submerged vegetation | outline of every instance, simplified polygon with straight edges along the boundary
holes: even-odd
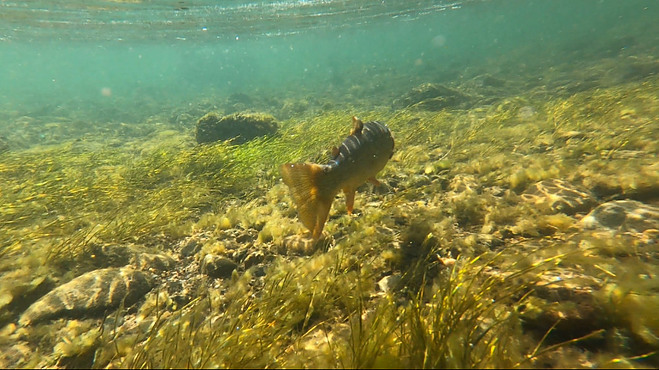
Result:
[[[283,119],[278,133],[239,145],[229,142],[195,145],[192,123],[183,129],[163,115],[150,118],[162,128],[129,140],[101,140],[89,135],[54,144],[11,149],[0,153],[0,365],[81,367],[524,367],[659,366],[659,320],[657,227],[588,230],[579,222],[595,205],[626,198],[656,206],[659,192],[659,79],[650,76],[641,82],[581,90],[566,96],[548,94],[542,85],[512,96],[480,98],[436,110],[415,102],[400,108],[372,105],[321,108]],[[365,187],[356,196],[356,216],[346,215],[344,201],[335,202],[326,227],[326,239],[317,249],[297,247],[305,230],[297,221],[286,187],[279,181],[278,165],[293,161],[326,162],[330,147],[339,143],[350,130],[350,116],[386,122],[395,135],[395,155],[382,172],[382,188]],[[18,324],[22,312],[50,290],[88,272],[127,265],[153,273],[155,287],[135,305],[114,307],[98,314],[84,313],[31,325]],[[562,199],[560,193],[531,193],[532,187],[564,186],[567,193],[597,200]],[[228,272],[207,273],[210,256],[230,267]],[[591,205],[585,210],[569,210],[570,201]],[[657,215],[648,217],[650,226],[659,223]]]

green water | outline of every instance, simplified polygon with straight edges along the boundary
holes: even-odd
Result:
[[[280,97],[311,97],[322,99],[343,94],[354,85],[366,86],[369,99],[382,101],[383,105],[421,82],[450,82],[486,73],[515,76],[519,71],[545,70],[559,64],[588,60],[639,50],[656,54],[658,4],[653,1],[509,1],[350,1],[216,2],[210,1],[158,3],[85,2],[61,3],[33,1],[25,3],[12,1],[0,3],[0,104],[5,109],[28,113],[70,104],[93,112],[107,106],[119,106],[139,120],[144,100],[167,104],[184,104],[204,96],[260,93]],[[101,116],[97,119],[113,120],[121,117]]]
[[[659,0],[305,0],[259,1],[237,0],[118,0],[22,1],[0,0],[0,367],[139,367],[320,368],[659,367],[659,161]],[[359,186],[352,215],[342,194],[334,199],[319,242],[313,243],[279,170],[284,163],[302,162],[328,163],[331,149],[351,134],[353,116],[386,124],[394,136],[394,154],[376,177],[382,184]],[[242,138],[199,144],[200,125],[224,119],[255,124]],[[248,141],[257,126],[268,126],[268,133]]]

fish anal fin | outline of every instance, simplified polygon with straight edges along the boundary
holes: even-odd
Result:
[[[317,206],[315,210],[315,224],[312,233],[312,237],[314,241],[318,241],[322,234],[323,229],[328,217],[332,202],[333,199],[325,199],[319,198],[317,202]]]
[[[366,180],[375,186],[380,186],[381,184],[382,183],[375,178],[376,177],[371,177]]]
[[[352,117],[353,126],[352,131],[351,129],[350,135],[361,134],[363,127],[363,123],[360,119],[355,116]]]

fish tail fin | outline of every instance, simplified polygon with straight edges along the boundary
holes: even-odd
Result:
[[[280,166],[280,171],[282,175],[284,183],[289,187],[293,199],[297,207],[299,218],[303,225],[312,232],[313,239],[318,240],[322,233],[323,228],[328,216],[331,205],[335,196],[338,191],[327,185],[327,181],[323,181],[326,174],[321,165],[310,163],[298,163],[294,164],[288,163]]]

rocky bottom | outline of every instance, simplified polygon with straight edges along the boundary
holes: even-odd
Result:
[[[192,119],[176,119],[173,127],[161,115],[133,126],[115,122],[116,136],[105,143],[78,139],[43,147],[17,148],[15,136],[40,137],[36,118],[18,117],[26,131],[14,130],[9,145],[0,145],[1,242],[0,255],[0,367],[434,367],[659,367],[659,328],[659,196],[657,79],[652,73],[638,76],[642,83],[576,86],[572,81],[619,65],[616,57],[590,68],[547,69],[544,81],[532,75],[527,82],[482,75],[454,85],[423,84],[380,107],[369,101],[359,113],[322,104],[276,122],[268,115],[209,111],[204,104],[175,115]],[[322,239],[314,245],[298,219],[286,186],[278,179],[277,164],[326,158],[321,148],[331,148],[354,114],[388,124],[396,142],[394,155],[378,176],[381,186],[365,185],[358,188],[353,215],[347,215],[344,198],[335,199]],[[195,144],[194,121],[208,134],[212,127],[230,133]],[[234,130],[251,122],[263,127],[238,140]],[[47,128],[66,134],[68,126],[43,121]],[[125,130],[140,132],[129,140]]]
[[[209,325],[218,320],[236,320],[237,331],[241,317],[223,317],[223,306],[229,313],[232,299],[253,305],[274,289],[306,269],[323,276],[322,270],[337,268],[340,273],[363,281],[345,286],[360,289],[351,299],[363,306],[361,316],[372,314],[384,301],[399,308],[414,304],[434,305],[436,301],[420,292],[433,290],[433,284],[451,283],[451,276],[461,269],[474,269],[472,255],[498,262],[479,265],[478,289],[494,281],[515,299],[498,308],[516,310],[525,335],[545,346],[569,343],[532,358],[534,365],[558,366],[556,351],[579,351],[572,354],[586,364],[591,355],[582,349],[597,348],[612,340],[625,341],[635,356],[650,352],[658,345],[653,316],[642,315],[656,305],[654,296],[640,296],[635,283],[652,292],[659,255],[659,206],[626,199],[600,203],[594,195],[563,180],[553,179],[536,182],[519,194],[485,187],[469,176],[454,178],[442,196],[389,209],[386,205],[396,194],[375,195],[363,191],[356,217],[333,213],[324,238],[314,245],[305,235],[272,236],[271,226],[288,207],[285,203],[238,206],[243,213],[260,214],[248,225],[201,232],[171,243],[162,254],[145,253],[143,247],[132,245],[97,246],[94,258],[113,265],[91,270],[37,297],[29,289],[23,294],[35,300],[21,312],[15,310],[18,320],[3,327],[2,356],[2,366],[135,366],[152,356],[148,343],[172,330],[170,326],[182,325],[184,316],[202,314],[196,325]],[[267,312],[275,326],[281,315],[300,315],[288,336],[291,346],[312,346],[304,352],[326,350],[336,342],[335,336],[355,335],[349,319],[355,311],[335,302],[328,303],[330,282],[319,291],[313,284],[299,287],[300,300],[312,300],[290,310],[306,307],[306,312]],[[487,194],[492,207],[515,207],[536,220],[521,220],[510,226],[475,230],[438,217],[452,205],[476,194]],[[38,360],[26,355],[47,343],[54,352]],[[285,193],[278,184],[270,194]],[[235,297],[237,289],[252,297]],[[336,317],[320,309],[338,310]],[[627,316],[632,307],[642,314]],[[487,322],[479,322],[481,329],[487,329]],[[323,265],[333,259],[337,266]],[[220,365],[211,361],[197,365]],[[634,272],[625,263],[636,264]],[[287,298],[280,297],[283,310]],[[305,276],[302,285],[314,277]],[[404,192],[402,184],[394,192]],[[529,211],[528,205],[542,211]],[[302,229],[291,220],[294,229]]]

